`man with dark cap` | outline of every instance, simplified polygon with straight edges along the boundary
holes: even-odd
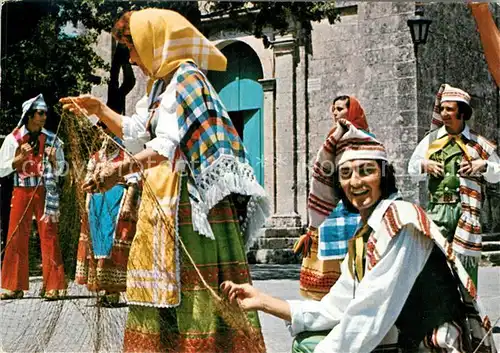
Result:
[[[28,246],[33,214],[35,215],[41,242],[42,263],[43,271],[43,285],[46,299],[56,299],[63,294],[67,286],[64,276],[64,270],[58,236],[59,204],[59,193],[57,180],[64,170],[64,164],[63,143],[57,136],[44,128],[47,116],[47,107],[42,94],[22,103],[22,115],[17,127],[5,139],[0,149],[0,178],[13,173],[14,185],[12,197],[9,227],[2,269],[2,279],[1,288],[7,291],[0,295],[0,299],[11,299],[22,298],[29,286],[28,251]]]

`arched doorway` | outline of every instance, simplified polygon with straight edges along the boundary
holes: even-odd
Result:
[[[208,72],[209,79],[217,91],[246,147],[249,161],[255,172],[257,179],[262,186],[264,182],[263,141],[263,89],[258,80],[263,78],[261,63],[257,55],[250,46],[242,42],[235,42],[226,46],[221,50],[228,60],[227,70],[223,72]]]

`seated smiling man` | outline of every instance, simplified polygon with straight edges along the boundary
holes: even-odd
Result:
[[[331,157],[334,179],[334,191],[348,208],[359,211],[362,223],[348,246],[348,255],[342,264],[341,277],[321,301],[286,301],[272,297],[246,284],[222,283],[221,288],[230,301],[246,310],[259,310],[286,320],[292,335],[296,337],[292,352],[340,353],[351,352],[435,352],[473,352],[482,341],[480,352],[496,352],[491,334],[486,334],[490,326],[488,318],[482,318],[476,300],[476,291],[473,283],[450,245],[420,207],[408,202],[397,200],[394,170],[388,161],[384,145],[346,121],[340,121],[327,142]]]

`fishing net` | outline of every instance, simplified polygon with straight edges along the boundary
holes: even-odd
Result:
[[[131,351],[200,352],[264,352],[265,348],[256,313],[245,313],[238,307],[230,304],[220,295],[219,286],[225,280],[243,283],[250,280],[236,209],[231,197],[224,199],[209,216],[213,226],[226,235],[219,240],[211,240],[192,231],[189,202],[185,202],[187,191],[184,177],[178,179],[180,198],[177,223],[170,210],[156,194],[163,180],[151,178],[149,170],[136,173],[135,193],[131,198],[140,217],[154,222],[154,234],[146,234],[139,249],[132,253],[136,264],[150,266],[152,260],[147,254],[168,253],[176,262],[182,290],[180,306],[173,308],[128,304],[125,292],[126,267],[137,224],[135,210],[121,218],[129,188],[123,186],[121,194],[97,198],[86,193],[82,187],[94,171],[122,159],[133,158],[117,141],[99,126],[92,125],[89,120],[63,112],[57,134],[65,141],[65,157],[69,166],[62,186],[60,232],[61,245],[69,284],[66,297],[53,301],[43,300],[42,278],[31,277],[29,290],[22,299],[0,300],[0,352],[116,352],[125,350]],[[138,296],[148,297],[152,288],[161,286],[161,277],[170,275],[165,264],[157,263],[152,266],[160,270],[151,281],[135,287],[135,291],[145,291]],[[168,173],[172,166],[164,164],[162,173]],[[240,241],[229,235],[237,231]],[[164,239],[164,244],[155,244],[155,239]],[[8,241],[2,252],[9,248]],[[125,178],[120,182],[126,186]]]

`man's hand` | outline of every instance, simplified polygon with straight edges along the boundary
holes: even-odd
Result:
[[[426,159],[424,159],[421,165],[423,173],[424,172],[435,177],[442,177],[444,174],[444,167],[443,163],[441,163],[434,161]]]
[[[29,143],[25,143],[23,144],[17,148],[15,157],[12,163],[13,170],[14,169],[18,171],[20,171],[21,170],[24,163],[28,157],[29,157],[33,150]]]
[[[231,281],[224,281],[220,286],[222,291],[231,304],[236,304],[240,306],[244,311],[255,310],[262,310],[263,306],[262,299],[262,293],[258,290],[247,283],[243,284],[236,284]]]
[[[472,176],[479,176],[486,171],[487,167],[487,161],[482,159],[476,159],[472,161],[463,161],[460,163],[460,167],[458,171],[459,175]]]
[[[18,153],[22,156],[23,160],[25,159],[32,153],[33,149],[29,143],[23,143],[18,149]]]

